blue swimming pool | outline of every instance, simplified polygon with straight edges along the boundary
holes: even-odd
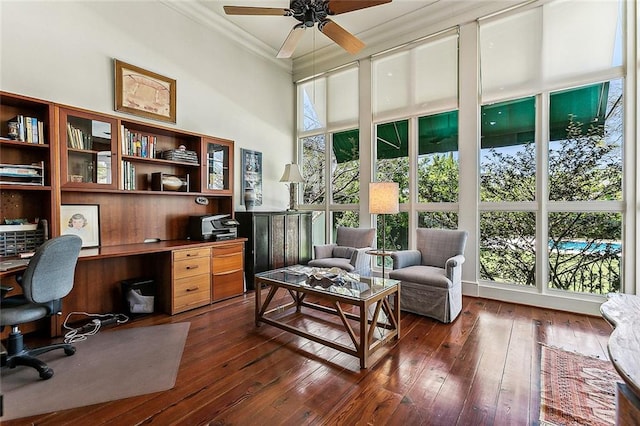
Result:
[[[614,252],[620,252],[622,248],[622,244],[617,242],[603,243],[592,243],[591,246],[588,242],[582,241],[566,241],[558,244],[558,249],[563,250],[568,250],[583,251],[585,250],[591,252],[604,252],[608,250]],[[553,243],[551,240],[549,243],[549,248],[551,248]]]

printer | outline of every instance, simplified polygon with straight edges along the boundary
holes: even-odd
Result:
[[[215,241],[220,241],[229,240],[237,238],[237,228],[239,222],[229,217],[229,214],[221,214],[217,215],[189,216],[189,236],[192,240]]]

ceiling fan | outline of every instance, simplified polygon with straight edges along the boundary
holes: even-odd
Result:
[[[278,58],[290,58],[299,42],[306,28],[312,27],[317,23],[320,31],[351,54],[355,54],[364,47],[364,43],[356,37],[333,21],[327,17],[392,2],[392,0],[290,0],[290,8],[224,6],[224,10],[227,15],[257,15],[292,16],[300,22],[293,27],[284,42],[277,55]]]

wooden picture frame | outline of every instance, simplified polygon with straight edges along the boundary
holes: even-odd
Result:
[[[71,234],[80,236],[83,242],[81,247],[96,247],[100,245],[100,234],[99,209],[99,205],[61,205],[60,210],[60,225],[61,235]]]
[[[114,59],[115,91],[115,110],[139,116],[174,123],[176,123],[176,80],[158,74],[124,62]]]
[[[262,188],[262,153],[257,151],[249,150],[241,148],[241,153],[241,191],[242,191],[240,199],[241,204],[245,204],[244,199],[244,195],[247,189],[253,189],[255,196],[255,201],[253,205],[257,206],[261,206],[263,197]]]

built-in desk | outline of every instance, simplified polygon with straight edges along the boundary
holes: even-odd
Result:
[[[70,294],[64,299],[62,316],[53,318],[51,333],[59,336],[62,331],[62,324],[68,313],[73,312],[103,313],[124,312],[122,301],[121,286],[122,281],[140,278],[152,279],[156,282],[157,309],[161,309],[170,314],[186,309],[173,309],[174,261],[174,252],[190,249],[204,248],[209,250],[207,264],[216,265],[213,248],[225,249],[231,253],[235,250],[240,250],[239,258],[243,258],[242,252],[246,238],[240,238],[232,240],[215,242],[184,240],[172,240],[156,242],[119,245],[82,249],[76,269],[74,286]],[[242,293],[245,288],[242,272],[233,276],[238,278],[233,292],[229,290],[230,283],[225,281],[224,297],[230,297]],[[220,294],[210,287],[208,304],[220,298],[212,296]],[[3,272],[0,276],[6,279],[8,275],[13,275],[25,268],[21,268]],[[208,285],[213,286],[214,277],[209,276]],[[215,270],[211,266],[209,275]]]
[[[608,347],[610,357],[613,365],[624,381],[624,384],[618,383],[616,405],[617,425],[635,425],[640,424],[640,364],[638,360],[640,356],[640,296],[624,294],[611,294],[606,302],[601,305],[601,312],[603,316],[614,328],[609,340]]]

